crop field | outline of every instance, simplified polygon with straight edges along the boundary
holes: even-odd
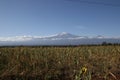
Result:
[[[0,47],[0,80],[120,80],[120,46],[79,46],[77,47]]]

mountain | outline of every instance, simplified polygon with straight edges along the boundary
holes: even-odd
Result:
[[[99,35],[94,38],[99,38],[103,39],[105,37],[101,35]]]
[[[115,43],[120,43],[120,38],[109,38],[99,35],[95,37],[80,36],[71,34],[70,33],[62,32],[63,33],[55,34],[55,35],[40,37],[42,36],[24,36],[8,37],[0,37],[0,46],[4,46],[15,45],[73,45],[88,44],[101,44],[102,42]]]
[[[88,38],[84,36],[79,36],[68,33],[64,32],[63,32],[55,35],[54,35],[46,37],[42,37],[45,39],[52,39],[52,40],[56,39],[54,40],[59,39],[75,39],[80,38],[78,39],[83,38]]]
[[[69,33],[63,32],[58,34],[57,34],[53,36],[50,37],[53,38],[73,38],[80,37]]]

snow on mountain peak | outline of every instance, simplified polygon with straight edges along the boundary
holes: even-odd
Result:
[[[101,35],[97,35],[99,36],[96,36],[96,38],[105,38],[105,37]]]
[[[71,33],[63,32],[58,34],[61,35],[67,35]]]
[[[59,38],[74,38],[79,36],[77,36],[66,32],[62,32],[62,33],[57,34],[54,36],[52,37]]]

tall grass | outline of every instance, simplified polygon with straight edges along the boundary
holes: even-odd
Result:
[[[4,80],[8,78],[12,80],[12,79],[21,80],[30,80],[34,79],[39,80],[77,80],[76,76],[79,77],[80,72],[83,66],[87,67],[87,71],[85,75],[83,80],[94,80],[94,76],[101,77],[102,77],[107,80],[109,80],[109,75],[108,77],[109,72],[113,73],[114,74],[120,74],[120,46],[81,46],[79,47],[6,47],[0,48],[0,79],[2,79]]]

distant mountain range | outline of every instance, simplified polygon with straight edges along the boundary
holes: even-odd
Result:
[[[24,36],[8,37],[0,37],[0,46],[7,46],[22,45],[79,45],[83,44],[81,45],[88,44],[100,44],[104,42],[111,43],[120,43],[120,38],[114,38],[106,37],[99,35],[95,37],[81,36],[74,35],[69,33],[63,32],[62,33],[54,35],[41,37],[42,36]]]

